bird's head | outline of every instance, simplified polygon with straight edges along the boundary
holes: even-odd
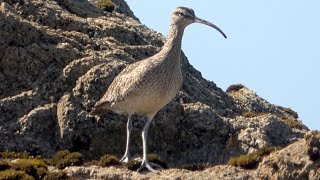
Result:
[[[183,7],[178,7],[173,11],[171,19],[171,22],[177,26],[183,27],[184,28],[189,25],[193,23],[199,23],[207,25],[217,30],[226,38],[228,38],[227,37],[222,30],[215,25],[205,20],[201,19],[196,16],[194,12],[191,8]]]

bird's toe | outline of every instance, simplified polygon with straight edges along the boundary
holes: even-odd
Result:
[[[139,172],[143,170],[145,168],[151,172],[158,173],[161,171],[159,170],[163,168],[160,166],[160,165],[146,161],[143,161],[137,171]],[[157,169],[154,169],[155,168]]]
[[[124,155],[120,160],[120,162],[125,163],[127,163],[131,160],[131,156],[129,155]]]

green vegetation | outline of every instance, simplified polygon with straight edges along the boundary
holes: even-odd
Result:
[[[271,153],[275,151],[277,151],[283,148],[278,146],[276,147],[264,147],[255,152],[258,156],[262,157],[263,156],[269,155]]]
[[[47,166],[43,160],[35,159],[18,159],[13,163],[11,164],[11,168],[13,168],[15,170],[24,172],[33,177],[36,179],[43,179],[43,178],[48,172],[46,165]]]
[[[277,116],[280,120],[284,122],[289,126],[292,128],[301,129],[303,128],[303,124],[300,122],[294,119],[279,115],[275,114],[271,114]],[[260,112],[243,112],[241,116],[245,117],[246,118],[250,118],[257,117],[269,114],[270,114],[272,113]]]
[[[87,162],[83,163],[87,166],[89,166],[93,165],[105,167],[112,166],[122,165],[120,161],[116,156],[107,154],[103,156],[99,159],[101,160],[94,160]]]
[[[53,180],[57,179],[61,180],[70,179],[64,172],[58,172],[50,173],[47,168],[47,164],[43,160],[39,159],[17,159],[12,161],[8,160],[4,160],[0,161],[0,179],[13,180],[19,179],[34,180],[38,180],[42,179]]]
[[[27,152],[0,152],[0,158],[7,159],[13,159],[22,158],[24,159],[33,158],[33,156],[29,156],[31,155]]]
[[[68,155],[69,153],[70,155],[70,151],[68,150],[60,150],[62,151],[58,151],[49,161],[49,165],[50,164],[54,166],[64,159],[64,157]]]
[[[242,155],[238,157],[232,158],[230,158],[229,162],[228,160],[228,164],[231,165],[239,167],[239,166],[246,169],[250,169],[255,168],[258,163],[259,163],[260,159],[260,157],[254,154],[250,154],[252,155]]]
[[[166,164],[163,160],[162,161],[160,157],[155,154],[149,154],[148,156],[147,154],[147,159],[150,160],[148,161],[159,165],[163,168],[168,168],[167,162]],[[130,170],[135,171],[140,167],[141,163],[140,161],[135,160],[131,160],[127,163],[123,165]]]
[[[264,147],[255,152],[247,155],[242,155],[238,157],[232,157],[228,162],[229,165],[240,167],[247,169],[252,169],[257,167],[258,163],[262,160],[264,156],[269,155],[270,153],[275,151],[281,149],[281,147]]]
[[[121,165],[121,164],[118,158],[113,155],[106,155],[102,156],[98,163],[98,165],[103,166],[101,167],[106,167],[116,165]]]
[[[298,113],[294,111],[290,108],[283,108],[282,110],[287,113],[291,115],[295,118],[297,118],[295,119],[299,118]]]
[[[44,168],[46,167],[46,163],[42,160],[38,159],[17,159],[14,164],[16,164],[20,167],[24,167],[27,168],[28,166],[32,166],[38,168]]]
[[[235,85],[230,85],[226,90],[227,93],[232,92],[236,92],[240,90],[245,87],[244,85],[240,84],[233,84]]]
[[[200,171],[204,170],[209,167],[209,164],[205,163],[196,163],[192,164],[189,164],[183,165],[177,168],[182,169],[184,169],[192,171]]]
[[[148,160],[153,163],[160,165],[161,167],[167,169],[165,168],[169,168],[168,167],[167,163],[162,160],[158,155],[154,154],[148,154],[147,157]]]
[[[246,118],[250,118],[262,116],[267,114],[269,113],[259,112],[244,112],[243,111],[242,116]]]
[[[26,173],[22,171],[18,171],[13,169],[7,169],[9,170],[0,171],[0,179],[9,180],[17,180],[21,179],[26,180],[32,180],[36,179]]]
[[[51,159],[44,159],[39,156],[35,157],[26,152],[0,152],[0,157],[4,160],[0,160],[0,179],[12,180],[19,179],[24,179],[37,180],[41,179],[52,180],[64,180],[71,179],[66,173],[62,172],[49,172],[47,168],[48,165],[53,165],[60,169],[64,168],[71,165],[81,165],[83,162],[83,158],[81,154],[77,152],[71,153],[67,150],[60,151]]]
[[[137,171],[141,164],[142,163],[136,160],[131,160],[125,164],[123,165],[128,169],[133,171]]]
[[[291,119],[283,116],[279,116],[280,119],[291,127],[294,128],[298,129],[302,129],[303,127],[302,123],[294,119]]]
[[[63,150],[58,152],[53,156],[51,160],[49,160],[49,164],[54,166],[58,168],[59,169],[63,169],[68,166],[78,166],[83,164],[83,157],[81,153],[77,152],[75,152],[71,153],[71,152],[67,150]]]
[[[115,7],[114,2],[113,4],[112,0],[101,0],[97,3],[98,7],[99,7],[108,12],[110,12],[114,11]]]
[[[73,179],[68,176],[67,175],[65,172],[60,171],[58,172],[52,172],[48,174],[44,177],[44,180],[71,180]]]
[[[122,166],[126,167],[131,170],[135,171],[141,166],[141,161],[134,160],[130,161],[124,165],[122,165],[117,157],[113,155],[105,155],[100,158],[100,160],[94,160],[84,163],[83,155],[78,152],[70,152],[68,149],[59,151],[50,159],[41,158],[41,156],[37,156],[35,157],[26,152],[21,153],[11,152],[0,152],[1,157],[0,164],[0,179],[9,179],[7,180],[16,179],[35,179],[58,180],[73,179],[67,176],[67,174],[61,171],[53,172],[49,172],[48,165],[54,166],[59,169],[63,169],[69,166],[78,166],[83,164],[88,165],[96,165],[104,167],[113,166]],[[150,162],[157,164],[164,168],[168,168],[167,164],[158,156],[154,154],[149,154],[147,157]]]

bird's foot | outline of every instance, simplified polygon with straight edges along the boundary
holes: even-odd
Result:
[[[157,173],[162,169],[163,169],[160,165],[144,160],[143,160],[140,166],[137,171],[139,172],[143,169],[146,168],[150,171],[156,173]],[[158,169],[160,170],[155,170]],[[157,169],[154,169],[155,168]]]
[[[128,163],[132,158],[131,158],[130,154],[125,154],[120,160],[120,162],[124,163]]]

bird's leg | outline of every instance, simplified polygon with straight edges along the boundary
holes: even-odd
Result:
[[[131,115],[128,116],[127,127],[127,135],[126,148],[124,156],[121,158],[120,162],[126,163],[130,161],[131,160],[130,151],[129,153],[130,139],[131,132],[133,125],[132,127]]]
[[[137,171],[139,172],[140,171],[144,168],[147,168],[149,171],[157,173],[159,171],[152,168],[152,166],[153,166],[157,168],[162,168],[161,166],[153,163],[150,163],[147,158],[147,139],[148,131],[149,127],[154,115],[148,117],[148,120],[144,128],[143,129],[142,133],[143,149],[143,157],[141,165]]]

